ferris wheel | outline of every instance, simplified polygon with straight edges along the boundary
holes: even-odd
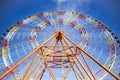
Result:
[[[0,79],[5,80],[40,80],[93,80],[115,80],[120,79],[120,53],[119,55],[120,49],[119,50],[120,45],[120,41],[115,35],[106,25],[95,19],[91,17],[81,13],[66,11],[55,11],[51,12],[45,12],[33,15],[18,22],[18,23],[13,26],[3,34],[0,39],[1,44],[0,49],[1,47],[0,60]],[[53,66],[47,70],[44,61],[47,60],[51,59],[51,55],[48,55],[48,52],[52,54],[53,50],[55,54],[56,52],[56,56],[52,55],[53,62],[47,65]],[[78,58],[73,61],[75,63],[70,69],[69,66],[73,64],[68,61],[69,60],[73,60],[74,58],[75,57],[76,58],[76,54]],[[70,56],[64,54],[70,53],[70,50],[76,53],[75,56]],[[48,58],[45,57],[43,61],[42,52],[46,54]],[[49,38],[54,35],[56,37],[53,37],[50,42]],[[35,53],[40,53],[36,56],[35,58]],[[52,39],[54,38],[53,43],[52,43]],[[58,63],[57,60],[61,60]],[[56,41],[56,46],[52,44],[54,44],[55,44]],[[64,60],[67,60],[65,63]],[[42,61],[43,62],[38,62],[38,61]],[[68,66],[68,69],[66,69],[67,67]],[[69,70],[69,72],[66,71]],[[40,74],[43,73],[45,74]]]

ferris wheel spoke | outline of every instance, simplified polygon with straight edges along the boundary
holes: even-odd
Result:
[[[49,75],[49,71],[51,76],[47,77],[50,79],[50,77],[55,80],[58,78],[60,77],[64,79],[71,78],[71,77],[68,73],[74,74],[74,76],[72,79],[82,80],[85,79],[95,80],[98,79],[110,79],[108,78],[120,79],[115,75],[112,73],[119,74],[119,51],[119,41],[117,37],[115,35],[106,25],[95,19],[89,16],[80,13],[68,11],[54,11],[50,12],[46,12],[33,15],[20,21],[11,27],[4,35],[7,35],[1,37],[1,49],[2,49],[0,61],[0,71],[1,69],[0,74],[1,74],[8,70],[4,68],[9,66],[11,70],[13,65],[15,65],[26,56],[31,54],[29,54],[29,53],[40,46],[45,41],[51,36],[55,34],[54,40],[52,39],[48,41],[53,41],[53,43],[48,42],[48,43],[44,45],[47,46],[51,43],[51,46],[40,49],[41,51],[47,50],[43,53],[45,54],[49,53],[48,54],[47,56],[51,55],[50,57],[45,59],[47,60],[62,61],[61,63],[59,62],[48,63],[47,65],[50,67],[62,67],[62,74],[61,76],[58,77],[56,73],[61,74],[58,68],[58,72],[53,69],[52,69],[45,67],[44,62],[42,59],[40,64],[36,64],[40,61],[38,61],[42,54],[41,53],[35,58],[34,63],[29,61],[33,60],[33,55],[27,59],[13,70],[12,71],[15,75],[11,78],[19,79],[24,76],[26,80],[27,79],[47,79],[46,75]],[[66,56],[62,54],[65,53],[77,53],[79,52],[75,49],[77,44],[77,49],[79,49],[81,54],[77,55],[75,58],[67,56]],[[73,59],[75,62],[72,67],[69,63],[64,62],[65,59],[70,60],[68,59]],[[6,76],[2,79],[8,80],[11,77],[11,73]],[[55,53],[61,53],[59,54],[55,54],[57,57],[52,58],[53,54],[50,54],[53,49],[54,54]],[[35,64],[35,66],[31,66],[28,64]],[[66,69],[63,67],[68,67],[70,68]],[[72,41],[76,43],[76,44],[71,43]],[[29,66],[31,70],[29,68],[25,68]],[[61,58],[60,54],[63,55]],[[71,47],[69,46],[75,46],[73,47],[69,48]],[[66,75],[62,76],[64,73]],[[54,50],[53,46],[54,47],[56,47]],[[71,42],[68,38],[70,38]],[[56,42],[56,46],[55,46],[55,42]],[[1,80],[1,75],[0,78]]]

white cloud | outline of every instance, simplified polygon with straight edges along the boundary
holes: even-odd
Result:
[[[53,0],[56,2],[61,3],[67,1],[65,0]]]
[[[95,0],[55,0],[53,1],[57,2],[57,9],[60,10],[69,10],[67,11],[71,10],[69,11],[75,11],[79,10],[83,12],[85,10],[89,10],[89,5]],[[86,6],[86,7],[85,8],[85,6]]]

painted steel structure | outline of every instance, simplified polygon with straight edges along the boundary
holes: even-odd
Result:
[[[43,80],[77,80],[120,80],[119,75],[120,77],[120,55],[119,53],[120,41],[111,30],[102,23],[90,17],[80,13],[65,11],[54,11],[52,12],[46,12],[34,15],[27,18],[19,22],[12,27],[8,30],[2,35],[5,35],[0,38],[2,43],[1,47],[0,68],[0,80]]]

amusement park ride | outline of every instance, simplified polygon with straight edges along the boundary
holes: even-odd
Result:
[[[1,39],[1,44],[2,42],[1,49],[1,55],[2,53],[0,60],[0,80],[120,80],[119,74],[120,70],[120,66],[119,64],[120,60],[120,56],[119,52],[120,42],[113,32],[112,32],[102,23],[90,17],[80,13],[63,11],[56,11],[52,12],[46,12],[34,15],[27,18],[21,21],[16,24],[9,30],[7,30],[7,35]]]

